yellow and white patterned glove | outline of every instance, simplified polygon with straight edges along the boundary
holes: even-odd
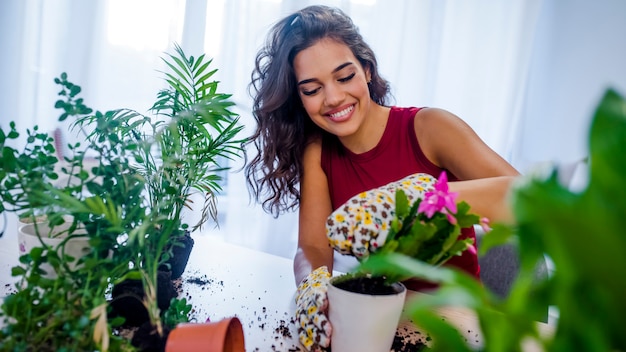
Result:
[[[419,197],[423,199],[427,191],[434,189],[436,178],[428,174],[422,173],[416,173],[402,179],[374,189],[355,195],[334,211],[327,219],[326,230],[331,246],[337,251],[343,254],[352,255],[358,258],[363,258],[374,252],[385,243],[395,211],[395,193],[396,189],[402,189],[411,203],[415,202]]]
[[[309,351],[325,348],[330,346],[330,340],[332,329],[327,316],[328,303],[327,290],[331,275],[326,266],[322,266],[309,274],[298,286],[296,298],[296,318],[298,326],[298,331],[299,339],[303,346]]]

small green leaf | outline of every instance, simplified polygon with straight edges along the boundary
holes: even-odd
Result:
[[[396,213],[399,218],[401,218],[405,217],[408,213],[409,207],[409,203],[408,198],[406,195],[403,190],[399,189],[396,192],[395,196],[396,208]]]
[[[26,273],[26,271],[23,267],[19,266],[16,266],[11,268],[11,274],[13,277],[22,276]]]
[[[44,249],[41,247],[33,247],[29,253],[32,260],[36,261],[41,259]]]

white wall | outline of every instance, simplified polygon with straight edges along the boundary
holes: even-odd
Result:
[[[626,96],[626,0],[599,0],[593,1],[581,0],[555,1],[545,1],[540,20],[540,28],[530,73],[527,95],[523,109],[519,142],[515,147],[512,162],[522,173],[534,163],[549,161],[565,163],[587,156],[587,133],[594,110],[606,88],[611,86]]]

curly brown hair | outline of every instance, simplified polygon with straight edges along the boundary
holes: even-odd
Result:
[[[347,45],[363,67],[371,73],[371,81],[368,85],[371,99],[381,105],[385,105],[389,92],[389,83],[379,75],[376,57],[369,45],[365,42],[351,19],[340,9],[324,6],[309,6],[283,18],[272,27],[267,37],[265,45],[257,54],[249,88],[253,99],[253,115],[257,122],[257,129],[247,142],[255,144],[257,155],[244,167],[249,190],[257,202],[261,202],[264,210],[276,217],[282,212],[295,209],[299,205],[300,194],[298,186],[303,167],[302,160],[304,149],[314,136],[321,136],[327,133],[313,123],[302,105],[296,86],[296,80],[293,64],[295,56],[321,39],[328,38]]]

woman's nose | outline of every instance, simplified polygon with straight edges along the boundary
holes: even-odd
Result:
[[[339,86],[335,84],[325,86],[325,104],[328,106],[336,106],[340,105],[343,101],[345,96],[345,92]]]

